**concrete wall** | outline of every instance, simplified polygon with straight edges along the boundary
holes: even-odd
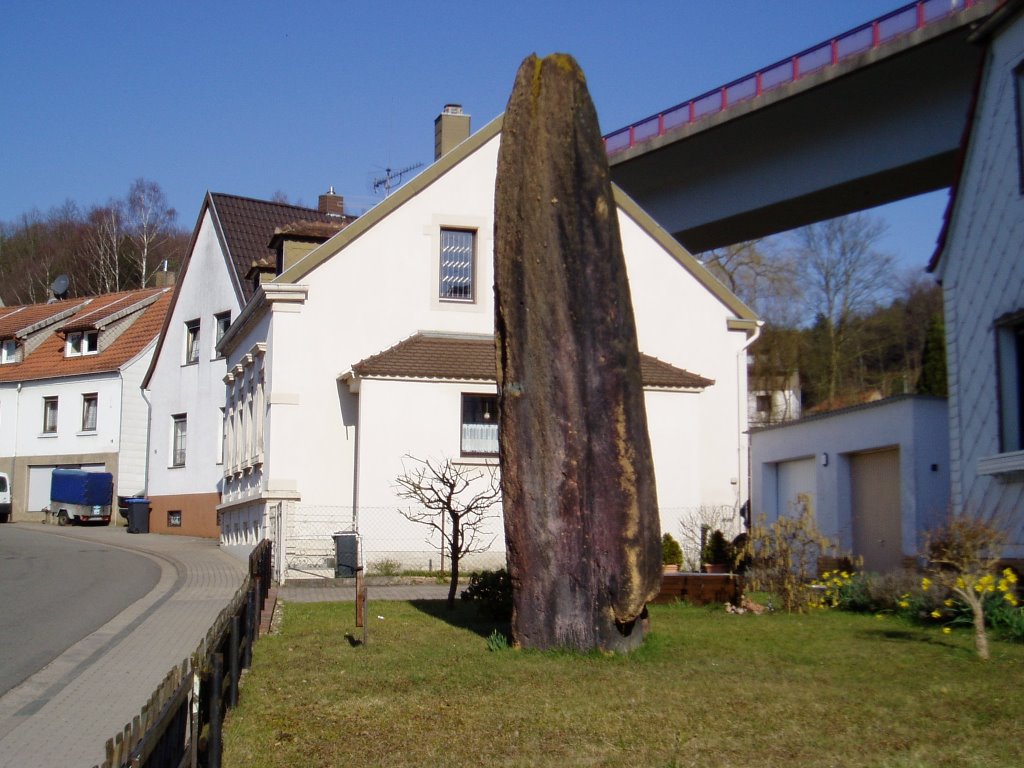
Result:
[[[1013,70],[1024,60],[1024,20],[1018,15],[1015,21],[1002,29],[990,50],[946,244],[938,272],[944,288],[950,397],[950,428],[952,436],[952,502],[956,510],[986,518],[999,517],[1007,519],[1011,542],[1006,556],[1024,558],[1024,453],[1008,457],[1011,471],[989,474],[979,471],[988,459],[1000,457],[999,418],[994,321],[1002,315],[1024,309],[1024,212],[1021,207],[1020,122]]]
[[[781,466],[789,462],[809,459],[814,466],[813,487],[807,490],[813,500],[817,523],[822,533],[837,540],[842,548],[848,551],[853,547],[851,504],[850,456],[856,453],[894,447],[899,449],[901,494],[902,550],[908,557],[919,551],[922,532],[935,526],[947,513],[949,504],[949,460],[946,400],[938,398],[909,396],[895,398],[754,431],[750,439],[753,471],[752,512],[755,518],[763,514],[770,521],[783,514],[792,514],[792,493],[780,493]]]

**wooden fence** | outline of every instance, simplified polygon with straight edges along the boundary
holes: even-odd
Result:
[[[138,715],[117,734],[106,742],[106,758],[101,768],[220,768],[222,748],[221,733],[226,710],[237,705],[240,673],[251,665],[253,643],[258,638],[261,616],[271,584],[272,543],[264,539],[250,554],[248,578],[216,620],[193,654],[171,670]]]

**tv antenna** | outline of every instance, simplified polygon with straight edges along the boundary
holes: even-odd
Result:
[[[401,183],[403,177],[408,173],[422,166],[423,162],[419,162],[398,170],[394,170],[389,167],[385,169],[385,175],[373,180],[372,185],[374,193],[378,194],[383,187],[385,197],[389,196],[393,187]]]

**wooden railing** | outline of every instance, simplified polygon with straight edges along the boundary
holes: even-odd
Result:
[[[170,671],[137,716],[105,744],[106,758],[101,768],[220,768],[222,748],[221,733],[226,710],[237,705],[241,671],[251,666],[253,645],[258,636],[261,616],[271,584],[272,543],[264,539],[250,554],[248,577],[229,604],[220,614],[192,655]]]

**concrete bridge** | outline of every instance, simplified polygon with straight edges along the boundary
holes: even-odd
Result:
[[[694,253],[775,233],[950,186],[954,180],[957,155],[981,62],[981,50],[970,41],[971,31],[996,8],[999,0],[919,0],[830,40],[606,136],[612,178]]]

